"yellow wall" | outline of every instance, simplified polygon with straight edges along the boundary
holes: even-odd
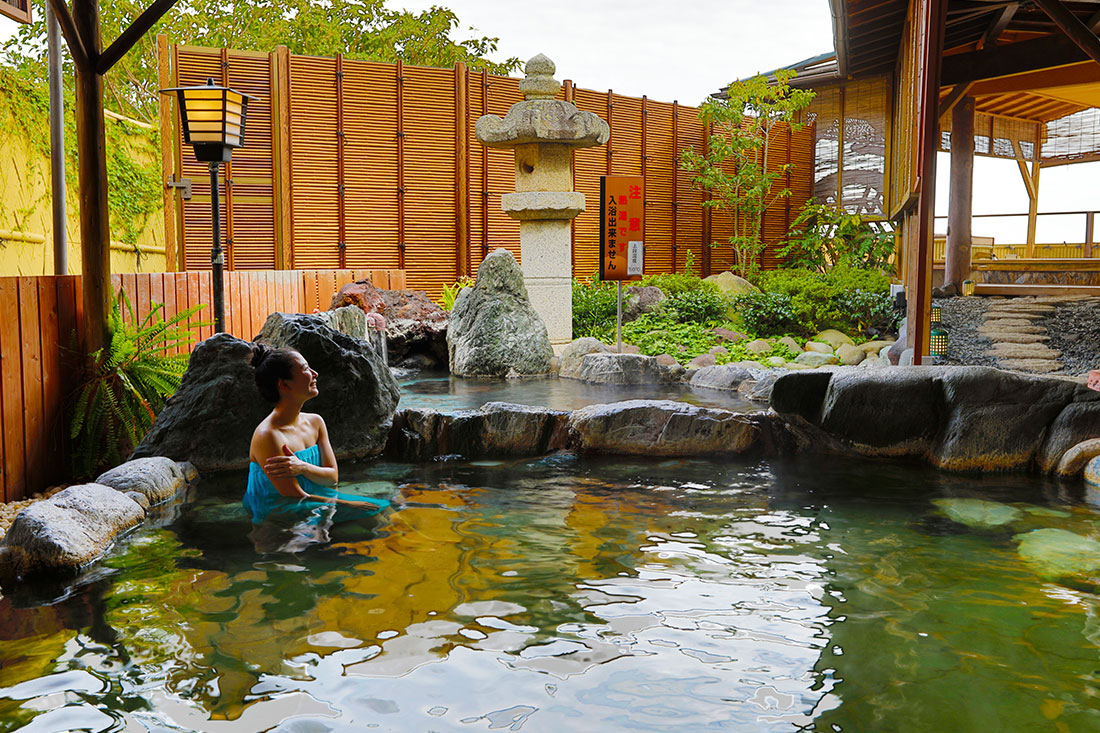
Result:
[[[53,233],[49,159],[39,152],[4,111],[0,111],[0,276],[53,274]],[[165,271],[163,213],[156,209],[149,217],[136,243],[141,255],[136,254],[131,246],[112,241],[111,271],[120,273]],[[78,197],[75,187],[70,187],[67,194],[68,269],[70,274],[79,274],[81,260]],[[155,155],[156,151],[150,143],[147,151],[141,150],[135,153],[142,157]],[[41,125],[48,126],[48,120],[44,118]]]

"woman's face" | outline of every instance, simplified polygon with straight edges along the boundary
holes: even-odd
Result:
[[[294,365],[291,370],[291,379],[280,380],[280,386],[284,396],[292,397],[307,400],[318,395],[317,383],[316,379],[319,374],[310,368],[304,357],[299,354],[294,354]]]

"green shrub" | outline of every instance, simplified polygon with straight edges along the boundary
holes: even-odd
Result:
[[[167,351],[192,341],[196,332],[179,327],[205,306],[199,305],[183,310],[166,321],[159,315],[164,304],[157,304],[140,324],[124,291],[120,290],[109,315],[110,344],[89,355],[87,371],[76,393],[76,400],[71,411],[70,436],[74,441],[73,466],[76,477],[92,476],[100,469],[120,462],[143,438],[168,397],[178,388],[189,361],[189,355],[169,355]],[[128,320],[122,317],[123,306],[128,313]]]
[[[837,310],[845,315],[847,321],[853,324],[861,334],[871,336],[885,335],[896,333],[900,320],[901,314],[888,294],[863,290],[852,290],[838,294],[834,300]]]
[[[607,282],[600,281],[594,278],[588,285],[574,278],[572,287],[573,333],[574,338],[589,336],[603,339],[609,333],[614,333],[617,310],[617,296],[615,286]]]
[[[670,298],[685,293],[703,290],[718,293],[719,291],[716,285],[690,273],[665,273],[644,276],[638,283],[630,283],[640,286],[655,286],[659,288]]]
[[[793,306],[791,296],[784,292],[747,292],[735,299],[735,306],[745,328],[760,336],[780,336],[786,334],[802,334],[805,329],[803,320]]]
[[[623,325],[623,340],[638,347],[641,353],[650,356],[669,354],[682,363],[708,351],[719,342],[719,338],[713,334],[711,328],[695,322],[680,323],[665,314],[646,314],[633,321]]]
[[[691,322],[703,324],[714,323],[725,320],[729,304],[728,300],[715,288],[700,288],[700,289],[682,292],[670,297],[664,304],[664,311],[670,318],[683,322]]]
[[[885,270],[889,268],[895,245],[894,233],[882,222],[864,220],[861,215],[849,213],[832,205],[816,203],[812,199],[805,204],[792,226],[787,246],[779,251],[791,266],[825,272],[832,264],[870,270]]]

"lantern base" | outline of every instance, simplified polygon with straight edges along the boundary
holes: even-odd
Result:
[[[197,160],[201,162],[226,163],[231,161],[232,152],[233,148],[219,143],[197,143],[192,146]]]

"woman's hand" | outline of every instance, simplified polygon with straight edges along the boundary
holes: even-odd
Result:
[[[284,455],[271,457],[265,463],[263,469],[270,478],[294,478],[304,473],[312,465],[303,461],[294,455],[287,446],[283,444],[282,449]]]

